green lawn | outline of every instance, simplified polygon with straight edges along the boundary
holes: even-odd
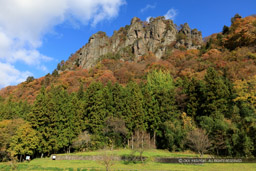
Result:
[[[244,170],[249,171],[256,171],[256,163],[251,164],[247,163],[237,164],[228,163],[224,164],[202,164],[198,165],[186,164],[170,164],[158,163],[148,160],[144,163],[127,163],[123,161],[119,161],[114,163],[114,165],[110,168],[113,170],[153,170],[176,170],[209,171],[240,171]],[[72,160],[58,160],[54,161],[49,158],[45,158],[41,159],[35,159],[28,163],[26,162],[17,164],[17,170],[25,171],[28,170],[46,170],[50,171],[57,170],[63,171],[62,170],[76,171],[89,170],[105,170],[105,168],[101,161]],[[142,155],[150,158],[157,157],[195,157],[198,155],[191,153],[171,153],[167,151],[161,150],[149,150]],[[115,150],[113,151],[107,151],[107,153],[113,153],[116,155],[127,155],[132,152],[128,150]],[[96,152],[76,153],[76,155],[100,155],[105,153],[105,151],[94,151]],[[0,163],[0,171],[11,170],[10,163]]]
[[[178,152],[172,153],[167,150],[162,150],[150,149],[152,150],[147,150],[143,152],[143,156],[148,157],[197,157],[200,155],[190,152]],[[133,151],[129,149],[118,149],[116,150],[100,150],[88,152],[84,152],[72,153],[68,154],[69,155],[76,155],[89,156],[102,155],[106,153],[113,154],[119,156],[126,156],[131,155]],[[139,155],[138,151],[137,153],[136,151],[135,155]],[[205,155],[204,157],[209,157],[209,155]],[[67,155],[67,154],[57,154],[60,155]]]

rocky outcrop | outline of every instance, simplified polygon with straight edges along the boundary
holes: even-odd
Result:
[[[203,43],[202,36],[201,32],[196,29],[191,30],[188,24],[186,23],[183,25],[181,25],[181,28],[179,32],[178,33],[177,38],[177,42],[175,46],[177,48],[183,47],[189,49],[196,49],[200,48],[202,43]]]
[[[163,17],[151,18],[149,22],[144,22],[135,16],[131,21],[130,25],[120,28],[120,30],[114,32],[113,36],[109,37],[103,32],[99,32],[95,34],[90,37],[88,42],[79,52],[78,59],[74,62],[83,68],[89,68],[93,66],[100,59],[105,55],[110,55],[119,54],[115,56],[117,56],[122,60],[137,60],[139,56],[141,56],[149,52],[153,52],[159,60],[165,53],[168,48],[184,48],[191,49],[200,48],[202,43],[202,37],[201,33],[195,29],[191,31],[191,30],[187,23],[181,26],[181,30],[177,30],[176,26],[172,20],[167,20]]]
[[[79,56],[78,64],[84,68],[89,68],[93,66],[97,60],[99,56],[103,55],[109,52],[109,48],[108,47],[109,43],[109,39],[105,32],[98,32],[90,37],[88,42],[81,50]]]

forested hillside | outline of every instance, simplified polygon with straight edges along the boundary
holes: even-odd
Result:
[[[87,45],[70,56],[69,60],[61,62],[53,73],[38,79],[29,76],[27,81],[15,86],[6,87],[0,91],[0,159],[6,160],[12,156],[22,158],[26,155],[41,156],[48,156],[54,153],[100,149],[107,146],[116,147],[134,147],[140,136],[151,147],[173,151],[196,150],[190,143],[195,131],[210,140],[207,152],[214,155],[227,156],[252,157],[256,156],[256,51],[256,16],[250,16],[243,18],[237,14],[231,20],[231,27],[224,26],[223,31],[205,38],[205,42],[194,41],[192,31],[187,32],[187,23],[175,31],[175,37],[170,44],[167,43],[160,45],[168,40],[159,40],[155,51],[148,50],[140,54],[133,50],[117,51],[109,52],[100,56],[87,67],[81,55],[83,48],[90,47]],[[135,19],[127,29],[134,27],[138,28],[138,22],[145,25],[145,36],[152,26]],[[121,36],[125,31],[125,27],[113,35]],[[148,46],[147,42],[155,40],[150,38],[146,42],[144,46]],[[161,18],[150,23],[158,23]],[[162,48],[160,55],[156,53]],[[136,43],[143,39],[138,38]]]

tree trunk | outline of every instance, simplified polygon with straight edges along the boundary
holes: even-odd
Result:
[[[41,158],[43,158],[44,154],[42,152],[41,154]]]
[[[203,156],[203,152],[200,152],[199,150],[200,158],[204,157]]]
[[[150,150],[151,148],[151,137],[149,133],[148,136],[146,144],[147,142],[148,145]]]
[[[142,157],[143,151],[141,151],[140,154],[140,158],[141,162],[143,162],[143,158]]]
[[[113,150],[114,144],[112,140],[111,143],[111,152]]]
[[[141,146],[143,150],[144,147],[144,141],[143,143],[144,139],[144,134],[143,131],[141,137],[142,135],[141,144],[142,142]]]
[[[153,135],[154,147],[156,144],[156,134],[155,130]]]
[[[20,163],[22,159],[22,155],[20,155]]]
[[[133,140],[134,142],[133,138],[133,134],[132,137],[132,150],[133,148]]]
[[[128,142],[128,150],[130,148],[129,139],[127,140]]]
[[[151,145],[152,145],[151,141],[151,137],[149,133],[148,136],[147,142],[148,141],[147,143],[149,144],[149,148],[151,149]]]

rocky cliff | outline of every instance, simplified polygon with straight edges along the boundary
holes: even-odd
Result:
[[[100,59],[107,58],[113,58],[122,60],[135,61],[141,56],[149,52],[153,52],[158,59],[162,58],[165,53],[172,50],[176,48],[191,49],[196,49],[201,47],[202,42],[202,37],[201,32],[195,29],[191,30],[188,24],[181,25],[180,29],[178,30],[176,25],[174,24],[172,20],[167,20],[163,17],[152,18],[147,22],[142,22],[139,18],[135,17],[131,20],[131,24],[121,28],[117,31],[115,31],[112,37],[108,37],[105,32],[99,32],[95,34],[90,37],[88,43],[83,47],[76,53],[76,57],[71,58],[73,63],[65,69],[73,69],[75,65],[86,69],[90,68],[96,64]]]

